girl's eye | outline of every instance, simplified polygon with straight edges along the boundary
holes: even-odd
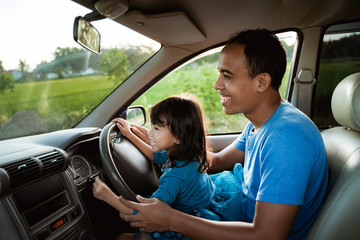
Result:
[[[155,131],[156,130],[158,130],[160,129],[156,126],[154,126]]]

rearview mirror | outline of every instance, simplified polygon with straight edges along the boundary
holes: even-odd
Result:
[[[75,17],[73,33],[74,37],[74,40],[86,49],[98,54],[100,53],[100,34],[94,26],[87,20],[83,17]]]

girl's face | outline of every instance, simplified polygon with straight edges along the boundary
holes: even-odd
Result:
[[[148,133],[151,143],[153,153],[154,152],[165,150],[168,152],[170,152],[175,149],[180,142],[180,141],[173,136],[168,127],[164,126],[154,125],[152,125]]]

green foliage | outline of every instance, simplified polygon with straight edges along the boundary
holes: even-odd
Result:
[[[53,64],[52,71],[55,72],[62,78],[63,72],[73,71],[74,72],[78,72],[82,70],[85,70],[84,67],[85,64],[84,61],[87,61],[89,53],[86,51],[82,49],[73,47],[71,48],[68,47],[64,48],[57,47],[54,54],[55,60],[54,58]],[[81,59],[85,59],[82,62]]]
[[[54,58],[57,59],[62,57],[69,56],[82,52],[84,52],[86,51],[80,48],[72,47],[73,48],[67,47],[63,48],[59,47],[57,47],[54,53]]]
[[[119,49],[111,49],[102,54],[101,59],[99,63],[101,69],[103,73],[107,74],[109,79],[113,79],[115,86],[119,84],[129,76],[129,63],[126,55],[124,51]]]
[[[14,77],[11,74],[5,73],[1,74],[0,75],[0,94],[3,94],[7,92],[13,91],[15,88],[15,81]]]
[[[2,61],[0,59],[0,94],[3,94],[10,91],[13,91],[15,87],[15,81],[14,77],[10,74],[5,72],[4,69]],[[1,117],[0,119],[0,124],[1,122]]]
[[[130,70],[134,70],[136,69],[148,59],[152,55],[154,51],[151,47],[142,45],[138,46],[139,45],[129,45],[124,50],[126,55],[129,62],[129,65],[133,68]]]
[[[340,58],[343,59],[347,59],[360,58],[360,50],[359,52],[360,39],[359,34],[353,33],[355,34],[335,40],[325,41],[323,44],[321,55],[321,59],[332,60],[332,61]]]

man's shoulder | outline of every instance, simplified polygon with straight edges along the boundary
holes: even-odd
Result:
[[[271,123],[276,126],[279,127],[299,128],[303,130],[304,126],[307,128],[311,126],[312,130],[316,127],[312,120],[306,115],[294,106],[291,104],[287,102],[286,102],[279,106],[279,107],[273,116],[272,121]]]

